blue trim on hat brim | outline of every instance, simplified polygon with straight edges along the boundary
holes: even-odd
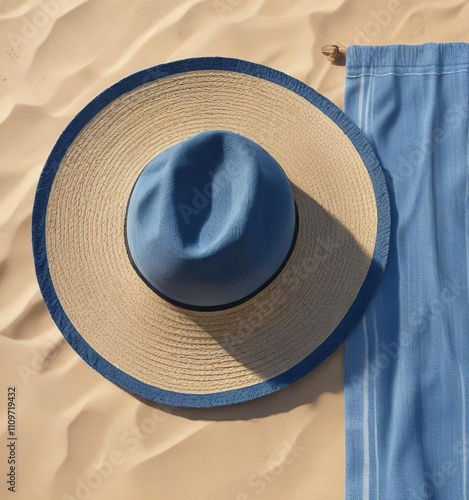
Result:
[[[377,158],[371,147],[360,130],[346,114],[330,101],[300,81],[281,72],[259,64],[230,58],[204,57],[167,63],[135,73],[112,86],[93,99],[70,123],[58,139],[45,165],[38,184],[33,211],[32,225],[33,253],[38,282],[46,305],[57,326],[73,349],[93,368],[115,384],[143,398],[171,406],[190,407],[213,407],[238,403],[263,396],[288,386],[312,371],[339,347],[363,314],[369,301],[373,295],[384,272],[388,254],[391,221],[388,192],[384,175]],[[325,114],[345,133],[361,157],[369,173],[375,193],[378,216],[377,238],[373,258],[365,280],[354,302],[338,326],[322,344],[299,363],[282,374],[263,382],[244,388],[203,395],[172,392],[146,384],[117,368],[96,352],[84,339],[75,328],[65,312],[58,298],[51,278],[48,261],[45,228],[48,201],[55,176],[67,149],[85,125],[108,104],[121,95],[145,83],[171,75],[198,70],[219,70],[243,73],[270,81],[298,94]]]

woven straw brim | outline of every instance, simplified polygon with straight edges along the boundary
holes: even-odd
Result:
[[[342,320],[356,298],[370,267],[377,237],[377,207],[372,182],[363,160],[345,133],[326,115],[295,92],[264,79],[231,71],[199,70],[166,76],[138,87],[120,96],[106,106],[84,126],[66,152],[54,179],[47,207],[45,231],[48,264],[55,292],[68,318],[85,341],[104,359],[130,376],[153,387],[185,394],[208,394],[248,387],[280,375],[296,365],[324,342]],[[162,150],[195,134],[209,129],[225,129],[244,135],[261,145],[279,162],[293,185],[299,218],[298,236],[292,255],[279,276],[254,298],[233,308],[211,312],[188,311],[167,303],[148,288],[133,268],[126,251],[124,233],[127,202],[135,181],[148,162]]]

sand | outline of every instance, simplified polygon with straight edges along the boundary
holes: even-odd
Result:
[[[450,0],[415,1],[281,0],[3,0],[0,4],[0,469],[0,498],[8,498],[7,404],[10,386],[14,388],[16,446],[14,450],[16,499],[79,499],[248,500],[340,499],[344,497],[345,467],[343,386],[343,348],[333,355],[313,373],[287,389],[263,399],[231,407],[206,410],[171,410],[143,402],[104,379],[81,360],[64,340],[45,309],[35,278],[30,240],[32,202],[41,169],[56,139],[74,115],[99,92],[130,73],[162,62],[203,55],[218,55],[242,58],[269,65],[297,77],[342,107],[345,77],[344,64],[332,64],[321,54],[321,46],[337,41],[346,44],[422,43],[429,41],[469,41],[467,29],[469,2]]]

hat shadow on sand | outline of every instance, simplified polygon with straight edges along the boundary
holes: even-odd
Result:
[[[343,349],[339,350],[328,363],[322,362],[334,353],[347,335],[352,330],[364,311],[362,305],[362,310],[352,321],[347,323],[347,331],[331,350],[322,357],[322,361],[312,371],[287,387],[257,399],[235,404],[210,408],[195,408],[173,407],[150,401],[129,392],[134,397],[147,406],[190,419],[197,420],[201,419],[210,421],[249,420],[290,411],[296,407],[314,403],[322,393],[339,393],[343,391]],[[324,224],[334,241],[339,241],[341,245],[347,245],[348,249],[353,249],[355,255],[369,262],[369,257],[367,257],[354,237],[341,223],[296,185],[292,185],[297,201],[301,196],[302,204],[306,203],[308,212],[314,214],[314,220]],[[370,263],[367,278],[367,282],[372,295],[382,273],[382,265],[373,258]],[[237,343],[223,342],[223,348],[248,368],[254,370],[244,358],[241,362],[237,352]],[[270,378],[260,370],[255,369],[256,373],[263,379]],[[187,312],[197,323],[197,314],[191,315],[191,311]],[[332,248],[331,257],[337,249],[337,246]],[[308,276],[301,276],[301,280],[308,279]],[[326,259],[320,263],[328,263]]]

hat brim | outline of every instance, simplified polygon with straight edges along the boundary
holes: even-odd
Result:
[[[86,362],[112,382],[144,398],[174,406],[207,407],[237,403],[268,394],[289,385],[311,371],[337,349],[363,313],[383,273],[388,253],[390,222],[389,200],[383,172],[370,146],[356,125],[334,104],[298,80],[264,66],[240,60],[220,58],[197,58],[165,64],[136,73],[104,91],[77,115],[58,140],[40,177],[33,213],[33,250],[38,281],[50,314],[69,343]],[[288,262],[276,278],[258,294],[242,304],[227,310],[206,312],[185,310],[169,303],[153,292],[136,273],[127,255],[124,233],[127,201],[136,179],[148,162],[162,150],[194,134],[211,129],[229,129],[259,143],[280,163],[293,186],[298,213],[298,238]]]

